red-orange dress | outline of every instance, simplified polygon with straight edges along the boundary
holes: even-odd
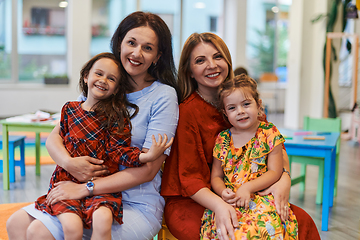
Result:
[[[129,134],[124,135],[116,134],[118,128],[115,123],[110,130],[104,128],[95,113],[83,110],[81,106],[81,102],[68,102],[62,107],[60,126],[60,134],[63,139],[65,147],[72,157],[85,156],[89,156],[98,159],[104,160],[104,165],[108,166],[111,175],[112,174],[119,171],[119,164],[130,167],[137,167],[143,165],[139,160],[140,150],[135,147],[129,147],[131,139]],[[46,195],[39,197],[35,203],[35,207],[40,210],[45,211],[52,215],[56,215],[67,212],[75,213],[82,218],[85,228],[91,228],[93,212],[101,206],[107,206],[112,212],[115,220],[121,224],[123,213],[121,192],[98,195],[79,200],[66,200],[60,201],[52,205],[46,203]],[[80,182],[64,169],[57,165],[50,180],[49,192],[54,188],[54,184],[61,181],[72,181],[78,183]],[[123,131],[128,134],[130,131],[127,126]]]
[[[222,116],[215,107],[204,101],[195,91],[179,105],[179,121],[175,138],[170,155],[166,160],[162,180],[162,186],[161,193],[166,199],[166,203],[164,213],[165,221],[169,229],[174,236],[179,239],[200,239],[200,235],[201,219],[204,212],[205,208],[194,201],[189,197],[204,187],[210,188],[210,171],[212,167],[212,154],[215,141],[219,132],[230,127],[225,121]],[[309,239],[320,240],[319,234],[315,224],[309,215],[303,210],[291,204],[291,207],[298,221],[299,227],[299,240]]]

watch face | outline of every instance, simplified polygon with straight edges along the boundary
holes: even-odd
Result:
[[[85,185],[89,188],[90,188],[94,187],[94,183],[93,182],[89,182]]]

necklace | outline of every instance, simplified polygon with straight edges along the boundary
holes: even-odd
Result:
[[[208,100],[203,97],[197,89],[196,92],[203,100],[216,108],[217,108],[217,104],[214,102]]]

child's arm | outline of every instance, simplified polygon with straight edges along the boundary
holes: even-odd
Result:
[[[222,193],[225,188],[226,190],[226,187],[223,180],[224,176],[224,174],[221,165],[221,161],[215,158],[213,158],[213,162],[211,174],[211,185],[214,191],[220,196],[222,196]]]
[[[237,206],[245,207],[245,209],[248,209],[250,197],[250,194],[257,192],[268,187],[274,183],[279,179],[282,174],[283,167],[282,146],[278,144],[268,155],[268,161],[267,163],[268,171],[258,178],[248,182],[244,184],[237,190],[236,195],[239,199],[237,202]]]
[[[221,165],[221,161],[215,158],[213,158],[213,162],[211,174],[211,184],[214,191],[220,196],[221,196],[224,201],[232,205],[234,207],[237,199],[235,199],[235,194],[231,189],[227,188],[226,187],[223,180],[224,178],[224,174]]]
[[[167,142],[168,138],[166,134],[164,134],[164,139],[162,139],[162,135],[160,134],[158,134],[159,138],[158,143],[156,140],[154,135],[152,135],[152,144],[148,152],[142,152],[139,156],[139,161],[143,163],[155,161],[157,159],[163,154],[166,149],[172,145],[173,141],[173,137],[171,138],[169,142]]]

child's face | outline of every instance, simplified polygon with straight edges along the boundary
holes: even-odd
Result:
[[[87,83],[88,87],[88,99],[99,100],[105,99],[109,97],[116,92],[117,87],[119,80],[120,72],[118,66],[112,59],[106,58],[102,58],[97,60],[89,71],[88,76],[84,78],[85,83]]]
[[[249,130],[258,127],[259,122],[258,121],[258,114],[260,110],[255,100],[251,95],[251,94],[246,91],[246,89],[235,89],[230,95],[225,97],[223,101],[224,101],[224,112],[232,126],[238,130]]]

